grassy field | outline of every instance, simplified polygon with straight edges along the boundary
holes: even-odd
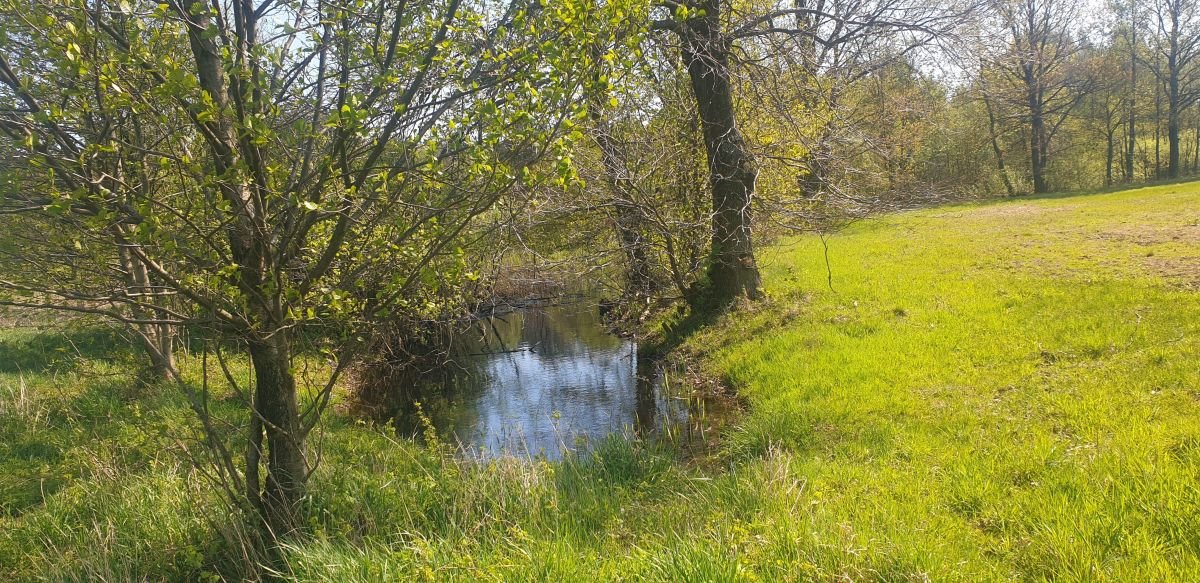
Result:
[[[937,208],[866,221],[828,239],[828,272],[824,247],[815,237],[780,241],[762,256],[768,299],[689,337],[682,349],[736,388],[749,405],[708,456],[684,459],[669,447],[613,439],[590,458],[554,464],[509,459],[478,466],[402,441],[334,413],[321,439],[324,455],[307,512],[314,534],[286,549],[291,576],[298,580],[716,581],[927,580],[1197,581],[1200,570],[1200,183],[1110,193]],[[236,532],[186,459],[190,442],[172,437],[194,423],[183,399],[170,389],[136,387],[129,374],[132,355],[111,349],[120,342],[92,329],[45,332],[15,328],[0,335],[0,580],[237,579]]]

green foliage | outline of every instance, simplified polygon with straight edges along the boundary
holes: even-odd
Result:
[[[576,180],[570,149],[593,59],[589,47],[642,8],[636,3],[559,2],[547,7],[517,7],[502,14],[496,6],[433,1],[331,3],[316,11],[299,2],[274,2],[256,41],[244,47],[231,42],[235,17],[198,2],[175,6],[133,1],[95,21],[75,4],[50,1],[0,3],[0,21],[18,49],[9,59],[16,85],[0,92],[13,131],[4,145],[14,151],[10,206],[22,208],[22,217],[2,219],[29,242],[10,263],[8,288],[65,289],[88,296],[104,296],[120,248],[141,249],[153,266],[154,279],[180,293],[182,319],[257,327],[259,295],[280,297],[275,316],[296,325],[351,326],[381,317],[429,318],[454,309],[464,283],[478,276],[463,249],[473,242],[486,249],[488,229],[474,224],[517,186],[566,185]],[[211,43],[224,79],[206,80],[190,42]],[[226,229],[271,230],[265,249],[245,251],[245,234],[229,239]],[[191,8],[188,15],[205,31],[192,40],[176,10]],[[238,255],[264,255],[265,267]],[[243,195],[252,197],[253,208],[238,202]],[[41,257],[34,268],[19,259]]]
[[[559,2],[549,5],[494,2],[351,0],[320,3],[288,0],[226,7],[190,0],[168,3],[132,1],[112,11],[59,0],[0,1],[0,24],[17,49],[0,64],[0,148],[15,155],[0,205],[0,226],[13,241],[0,247],[0,304],[93,312],[130,325],[160,363],[160,377],[175,377],[169,356],[172,334],[183,328],[229,345],[241,343],[254,357],[254,398],[239,403],[252,410],[241,423],[205,424],[206,445],[224,458],[219,471],[230,480],[225,492],[238,506],[259,508],[279,535],[292,530],[291,517],[306,480],[305,437],[324,412],[326,393],[295,394],[293,352],[316,351],[338,366],[312,366],[327,377],[315,385],[329,387],[381,323],[421,330],[466,312],[474,300],[472,253],[489,254],[494,226],[480,219],[498,209],[518,188],[563,187],[578,181],[570,150],[597,58],[591,51],[613,24],[637,15],[638,3]],[[228,453],[239,440],[270,452]]]

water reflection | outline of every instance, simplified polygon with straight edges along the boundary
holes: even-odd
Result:
[[[558,457],[567,449],[578,450],[609,434],[623,432],[650,432],[687,423],[688,401],[666,395],[654,366],[639,362],[636,342],[610,334],[602,325],[595,306],[585,301],[568,304],[531,307],[484,319],[471,332],[458,337],[453,349],[462,368],[398,380],[394,393],[407,396],[395,410],[396,427],[404,434],[420,435],[425,415],[442,438],[448,437],[480,455],[513,454]],[[421,402],[419,414],[414,402]]]

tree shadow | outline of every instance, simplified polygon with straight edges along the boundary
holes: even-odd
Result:
[[[1123,191],[1184,184],[1200,181],[1200,176],[1190,175],[1174,179],[1165,178],[1129,183],[1116,183],[1106,187],[1058,191],[1047,193],[1038,194],[1028,193],[1000,199],[998,200],[1052,200],[1113,193]]]
[[[666,355],[683,344],[694,334],[702,329],[712,325],[723,315],[735,308],[729,307],[720,307],[715,305],[699,303],[694,305],[685,303],[678,305],[676,314],[667,318],[662,325],[662,334],[650,339],[646,342],[639,345],[639,358],[656,359]]]
[[[132,375],[121,372],[97,377],[86,374],[71,380],[61,393],[42,396],[34,411],[0,418],[0,469],[0,516],[16,517],[41,506],[65,487],[98,475],[126,475],[152,470],[152,464],[172,441],[166,432],[168,428],[182,433],[190,430],[188,405],[184,396],[170,385],[152,386],[137,383]]]
[[[12,331],[0,336],[0,373],[34,373],[50,371],[60,372],[73,369],[83,360],[96,360],[112,362],[126,358],[131,354],[133,346],[131,340],[119,330],[101,327],[84,328],[34,332]]]

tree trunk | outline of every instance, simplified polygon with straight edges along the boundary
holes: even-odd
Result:
[[[1197,111],[1195,130],[1195,140],[1193,154],[1192,172],[1195,173],[1200,172],[1200,103],[1198,103],[1196,107]]]
[[[155,378],[166,379],[173,377],[178,371],[174,355],[174,327],[169,324],[150,324],[143,327],[141,334],[144,344],[151,361],[151,371]]]
[[[1168,177],[1174,179],[1180,177],[1181,159],[1180,142],[1181,106],[1180,83],[1178,70],[1172,57],[1168,63],[1169,78],[1168,83],[1168,125],[1167,129],[1169,150],[1168,165]]]
[[[1041,194],[1049,191],[1045,175],[1046,162],[1043,148],[1041,143],[1044,132],[1044,120],[1039,106],[1032,110],[1031,125],[1031,165],[1034,193]]]
[[[172,379],[178,374],[174,357],[174,345],[175,329],[171,324],[159,321],[167,319],[166,315],[145,307],[137,306],[132,309],[133,318],[141,322],[132,325],[148,357],[150,366],[148,371],[154,379]],[[118,248],[127,292],[137,297],[139,302],[153,304],[163,300],[155,296],[148,269],[141,259],[132,252],[128,244],[119,244]]]
[[[300,527],[297,517],[298,506],[304,496],[307,473],[304,443],[305,437],[299,413],[295,379],[291,371],[291,342],[279,296],[266,292],[279,259],[271,253],[272,235],[262,194],[267,188],[264,177],[267,173],[255,145],[239,134],[233,103],[243,70],[227,72],[220,48],[207,33],[214,24],[206,5],[197,0],[181,0],[177,8],[185,23],[199,84],[212,100],[218,114],[200,123],[204,129],[218,179],[217,190],[230,206],[231,219],[226,228],[231,257],[237,265],[237,282],[251,320],[239,333],[247,342],[256,382],[251,409],[251,430],[246,459],[246,497],[261,513],[271,541],[285,537]],[[258,473],[264,434],[266,455],[266,476],[259,484]],[[247,18],[246,38],[255,39],[254,20]]]
[[[628,293],[635,298],[647,298],[653,295],[658,285],[651,262],[645,237],[642,231],[640,211],[635,204],[627,201],[615,201],[614,206],[617,215],[615,221],[618,237],[628,265]]]
[[[752,299],[759,298],[760,278],[753,253],[751,230],[751,208],[757,174],[754,162],[736,122],[729,64],[730,41],[721,31],[722,0],[704,0],[700,6],[705,12],[703,16],[691,18],[681,25],[683,59],[687,67],[703,130],[713,201],[711,253],[708,274],[714,300],[723,305],[743,295]]]
[[[1106,165],[1105,186],[1111,186],[1113,183],[1113,176],[1115,145],[1115,128],[1110,127],[1107,132],[1106,157]]]
[[[1154,178],[1157,179],[1161,178],[1161,143],[1162,109],[1162,101],[1161,97],[1162,89],[1160,82],[1155,82],[1155,167]]]
[[[1127,149],[1125,153],[1125,180],[1131,183],[1134,179],[1134,171],[1136,148],[1136,106],[1137,84],[1136,28],[1131,21],[1130,36],[1130,86],[1128,100],[1129,108],[1128,112]]]
[[[592,136],[600,151],[611,200],[616,216],[614,221],[619,243],[627,262],[627,294],[634,298],[651,296],[658,287],[645,236],[643,232],[641,211],[634,199],[634,191],[626,165],[626,155],[621,143],[613,136],[611,127],[604,118],[600,105],[593,100],[589,105],[589,114],[592,119]]]
[[[261,504],[260,509],[273,538],[286,536],[298,528],[297,514],[298,506],[304,495],[307,472],[304,449],[304,442],[298,409],[295,379],[291,371],[291,347],[285,331],[279,331],[269,338],[252,340],[249,344],[249,350],[254,369],[256,384],[252,414],[265,431],[266,441],[266,477],[260,494],[258,480],[247,480],[248,498]],[[256,447],[257,436],[252,436],[250,447]],[[256,459],[260,452],[250,452]],[[256,467],[253,475],[258,476]]]
[[[1034,65],[1027,63],[1024,67],[1024,79],[1026,87],[1027,101],[1030,117],[1030,150],[1031,170],[1035,195],[1048,192],[1048,187],[1045,175],[1046,160],[1045,151],[1045,127],[1042,95],[1039,82],[1034,75]]]
[[[1000,144],[996,129],[996,122],[994,112],[991,105],[991,101],[985,88],[982,94],[988,121],[989,134],[993,151],[996,158],[998,171],[1003,181],[1008,196],[1011,197],[1016,195],[1014,186],[1007,172],[1004,154]]]

